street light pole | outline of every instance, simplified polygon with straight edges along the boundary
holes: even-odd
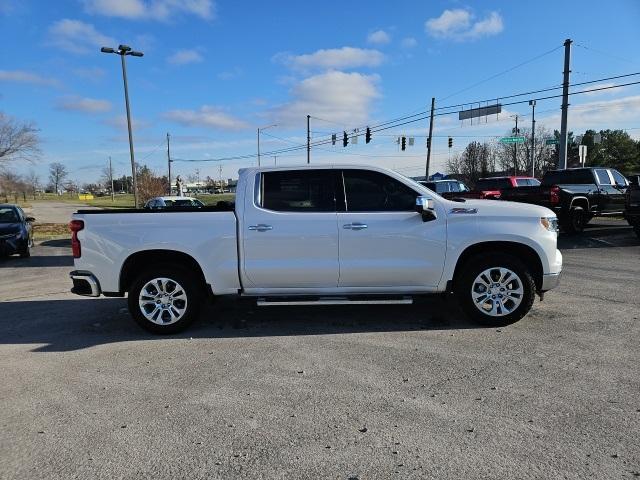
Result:
[[[138,200],[137,179],[134,154],[132,131],[130,107],[129,103],[128,88],[126,69],[125,56],[130,55],[138,57],[143,57],[143,52],[133,51],[128,45],[119,45],[117,50],[109,47],[102,47],[100,52],[107,53],[114,53],[121,56],[121,60],[125,99],[130,154],[132,173],[132,183],[134,198],[134,207],[138,209]]]

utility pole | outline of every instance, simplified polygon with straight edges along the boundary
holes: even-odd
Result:
[[[307,162],[309,165],[310,161],[310,115],[307,115]]]
[[[261,157],[260,152],[260,128],[257,128],[257,151],[258,167],[260,167],[260,161]]]
[[[517,142],[514,142],[514,175],[517,176]],[[515,115],[515,123],[514,136],[518,136],[518,115]]]
[[[112,165],[111,156],[109,156],[109,172],[111,187],[111,194],[112,202],[113,204],[115,200],[114,197],[114,185],[113,176]]]
[[[566,39],[564,43],[565,50],[564,57],[563,88],[562,99],[561,128],[559,148],[559,157],[558,168],[562,170],[567,168],[567,149],[568,135],[567,124],[568,110],[569,102],[568,104],[569,85],[570,71],[571,49],[572,39]]]
[[[535,118],[535,112],[536,100],[530,100],[528,104],[532,106],[532,119],[531,142],[531,177],[535,177]]]
[[[167,149],[168,171],[169,194],[170,195],[172,194],[171,165],[172,161],[170,155],[170,134],[168,133],[166,134],[167,142]]]
[[[435,97],[432,97],[431,106],[430,118],[429,131],[427,143],[427,157],[425,171],[425,180],[429,180],[429,173],[430,161],[432,146],[432,141],[433,123],[434,117]]]
[[[277,156],[274,155],[273,157],[274,159],[274,166],[277,166]]]

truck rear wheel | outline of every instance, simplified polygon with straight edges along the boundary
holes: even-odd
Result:
[[[535,295],[535,283],[531,273],[523,263],[511,255],[496,252],[494,253],[484,253],[473,258],[463,266],[463,271],[456,283],[454,291],[465,313],[473,320],[479,323],[490,326],[499,326],[511,324],[523,318],[530,310],[533,304]]]
[[[136,323],[146,330],[158,334],[169,334],[181,331],[188,327],[198,316],[202,297],[202,287],[192,274],[181,267],[176,265],[166,265],[152,268],[139,275],[133,283],[128,295],[128,303],[129,311]]]

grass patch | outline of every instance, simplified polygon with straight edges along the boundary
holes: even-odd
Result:
[[[52,240],[53,239],[70,238],[71,234],[67,223],[35,223],[33,226],[33,237],[34,241]]]

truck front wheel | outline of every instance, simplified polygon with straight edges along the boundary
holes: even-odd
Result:
[[[585,211],[582,207],[572,207],[567,216],[564,223],[564,227],[568,234],[569,233],[574,234],[583,232],[584,229],[587,222],[587,215]]]
[[[510,324],[523,318],[530,310],[534,302],[535,290],[535,283],[531,273],[523,263],[513,256],[496,252],[482,254],[473,258],[464,265],[460,278],[456,281],[455,292],[460,304],[467,315],[473,320],[484,325],[499,326]]]
[[[133,318],[142,328],[153,333],[162,334],[169,334],[181,331],[187,327],[197,318],[202,298],[202,289],[197,280],[187,271],[176,265],[166,265],[149,269],[138,276],[133,283],[128,295],[128,308]]]

